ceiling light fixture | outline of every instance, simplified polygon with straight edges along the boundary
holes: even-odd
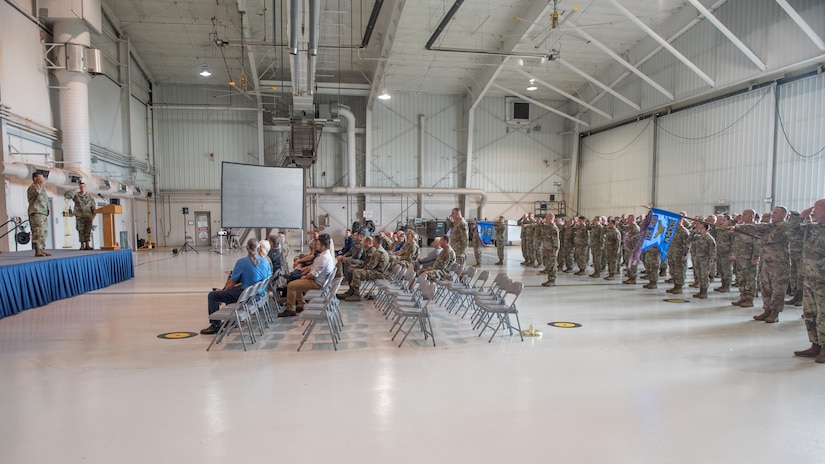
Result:
[[[535,84],[535,79],[530,79],[529,84],[526,88],[526,90],[530,91],[534,91],[538,88]]]
[[[204,77],[208,77],[212,75],[212,73],[208,70],[207,65],[203,65],[202,69],[199,74]]]
[[[388,93],[386,89],[383,90],[383,91],[377,98],[381,100],[388,100],[392,98],[390,94]]]

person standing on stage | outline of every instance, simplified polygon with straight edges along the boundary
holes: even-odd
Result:
[[[86,183],[81,181],[78,188],[79,192],[73,190],[65,192],[64,197],[74,202],[74,215],[76,218],[76,228],[78,232],[81,245],[80,250],[91,250],[94,248],[90,246],[90,239],[95,212],[95,201],[92,195],[86,192]]]
[[[45,243],[48,232],[48,217],[50,213],[49,202],[45,186],[46,180],[41,172],[35,172],[32,176],[33,184],[27,189],[28,207],[28,215],[32,233],[32,246],[35,251],[35,257],[52,256],[45,251]]]

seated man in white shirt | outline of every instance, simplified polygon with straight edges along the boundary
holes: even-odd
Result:
[[[303,296],[304,292],[314,289],[320,289],[326,282],[331,274],[335,273],[336,267],[334,258],[330,249],[331,240],[329,234],[320,234],[315,242],[315,250],[319,252],[318,256],[313,260],[311,268],[306,269],[301,278],[291,281],[287,286],[286,309],[277,316],[284,317],[296,316],[298,311],[302,310],[304,303]]]

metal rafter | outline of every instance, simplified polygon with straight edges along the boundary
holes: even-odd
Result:
[[[535,76],[520,68],[509,63],[506,65],[513,70],[556,92],[569,99],[601,115],[610,120],[614,118],[609,114],[586,102],[563,90]]]
[[[601,88],[605,92],[609,93],[621,101],[638,111],[642,109],[640,106],[619,93],[613,89],[592,76],[579,69],[562,58],[558,58],[557,62]]]
[[[825,52],[825,42],[790,4],[785,0],[775,0],[779,5],[791,18],[798,26],[816,45],[820,51]]]
[[[557,109],[526,96],[520,93],[504,87],[494,83],[490,85],[504,92],[522,99],[565,118],[590,128],[589,124],[579,119],[565,113]]]
[[[397,0],[390,14],[383,36],[379,57],[382,58],[377,64],[373,76],[367,104],[367,109],[371,110],[377,96],[381,90],[380,87],[384,81],[387,68],[387,64],[393,45],[400,20],[405,4],[406,0]]]
[[[642,21],[618,2],[617,0],[609,0],[613,5],[617,9],[635,24],[663,47],[666,49],[710,86],[715,87],[715,81],[668,42]]]
[[[624,59],[611,49],[596,39],[591,35],[574,24],[570,20],[566,23],[578,34],[586,40],[587,40],[612,58],[624,66],[630,71],[635,74],[671,100],[675,100],[675,96],[648,76],[642,72],[636,67]]]
[[[767,69],[767,65],[734,34],[719,20],[698,0],[688,0],[691,4],[723,34],[744,54],[763,71]]]
[[[258,108],[262,108],[263,104],[260,92],[260,83],[257,68],[257,63],[253,49],[250,45],[246,47],[253,84]],[[238,0],[238,10],[242,26],[242,32],[244,40],[251,39],[250,26],[248,18],[246,0]],[[244,72],[243,67],[241,72]]]

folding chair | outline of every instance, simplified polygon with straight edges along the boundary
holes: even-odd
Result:
[[[251,297],[255,289],[256,285],[252,285],[244,289],[236,303],[230,304],[209,315],[210,319],[222,321],[219,328],[206,350],[209,351],[213,344],[220,343],[226,334],[237,326],[240,335],[244,350],[247,350],[244,333],[243,332],[242,323],[246,321],[249,331],[249,335],[251,344],[255,342],[254,332],[252,327],[250,314],[247,308],[251,305]]]
[[[434,284],[425,280],[417,291],[419,298],[411,305],[396,303],[394,310],[396,317],[390,332],[397,326],[398,327],[391,340],[395,340],[396,336],[401,332],[405,334],[398,346],[401,347],[411,331],[417,324],[424,335],[424,339],[431,338],[434,346],[436,346],[430,316],[428,310],[429,305],[436,299],[434,297],[436,289]],[[404,331],[404,326],[407,321],[411,321],[409,327]],[[427,301],[424,304],[422,300]]]
[[[316,299],[306,305],[304,310],[299,316],[300,319],[308,323],[303,333],[303,337],[298,347],[297,351],[299,351],[311,334],[316,325],[322,321],[326,321],[333,345],[335,351],[337,351],[337,344],[340,339],[339,324],[340,320],[336,317],[335,312],[337,307],[338,301],[335,294],[343,278],[339,277],[334,279],[330,289],[324,297],[323,302],[319,303]]]
[[[496,316],[498,323],[488,343],[492,341],[493,338],[501,327],[506,324],[511,336],[513,329],[509,315],[514,315],[517,322],[518,333],[523,342],[523,337],[520,324],[516,302],[523,288],[523,282],[509,282],[502,302],[485,302],[479,303],[485,314],[482,318],[484,321],[484,326],[479,334],[479,336],[489,327],[491,320]]]
[[[465,314],[468,311],[472,304],[472,298],[475,294],[479,294],[484,291],[484,286],[489,277],[489,270],[484,270],[479,275],[475,282],[470,286],[462,288],[458,288],[454,291],[454,295],[447,307],[448,313],[451,313],[454,308],[457,315],[462,309],[466,307]]]

